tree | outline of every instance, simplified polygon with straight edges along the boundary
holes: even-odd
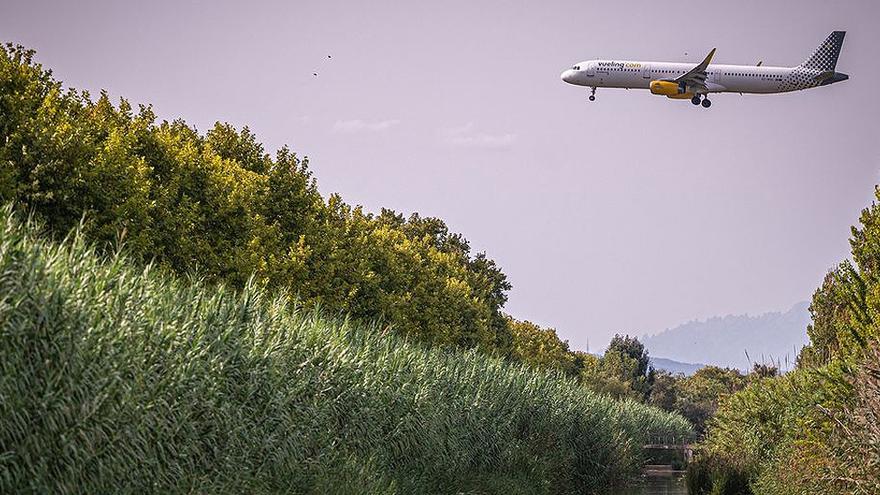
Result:
[[[205,145],[212,151],[224,159],[232,160],[245,169],[260,174],[266,174],[274,165],[270,157],[265,151],[263,145],[256,140],[256,136],[245,125],[239,132],[231,124],[218,122],[205,134]]]
[[[272,157],[247,127],[240,129],[219,121],[204,135],[182,120],[157,122],[151,108],[142,106],[136,114],[124,98],[115,107],[104,92],[94,102],[88,93],[62,89],[51,73],[33,62],[33,52],[10,44],[0,48],[0,198],[39,216],[53,234],[64,235],[85,216],[85,234],[102,247],[124,236],[127,253],[135,259],[153,262],[180,274],[194,274],[209,282],[241,287],[252,277],[261,283],[296,294],[303,305],[382,324],[410,337],[427,343],[473,348],[501,356],[511,355],[512,334],[502,310],[510,285],[501,269],[483,253],[473,254],[465,237],[452,232],[441,219],[401,214],[385,209],[377,216],[345,203],[339,195],[321,197],[307,161],[284,147]]]
[[[697,432],[702,434],[705,430],[707,421],[714,415],[719,403],[723,398],[744,388],[747,382],[746,377],[736,369],[707,366],[700,369],[691,376],[681,381],[681,386],[678,392],[676,408],[679,412],[694,424]]]
[[[821,366],[840,353],[841,345],[840,339],[847,334],[852,325],[852,310],[860,305],[857,300],[853,300],[851,286],[858,286],[858,276],[850,263],[846,261],[827,273],[821,285],[815,292],[809,309],[812,317],[812,323],[808,326],[807,331],[811,342],[801,350],[798,360],[800,366],[811,367]]]
[[[579,370],[579,377],[582,383],[592,390],[619,398],[628,398],[644,402],[648,400],[655,374],[653,369],[649,364],[648,354],[643,345],[635,337],[615,335],[602,357],[597,357],[582,353],[576,355],[575,365]]]
[[[633,371],[634,377],[647,376],[649,369],[649,356],[643,345],[637,338],[626,335],[615,334],[605,352],[606,355],[610,353],[617,353],[633,359],[636,363],[636,367]]]
[[[654,381],[652,385],[648,403],[667,411],[675,411],[678,403],[679,390],[683,379],[683,375],[674,375],[664,370],[655,371]]]
[[[778,367],[773,365],[754,363],[752,370],[748,375],[748,379],[751,381],[758,380],[766,378],[771,378],[776,377],[780,375]]]
[[[612,339],[603,357],[603,368],[608,376],[614,377],[623,382],[628,384],[631,389],[636,392],[640,400],[647,400],[654,378],[654,372],[651,366],[648,354],[643,345],[637,338],[626,335],[622,336],[617,333]]]
[[[575,356],[569,349],[568,343],[559,339],[554,329],[546,329],[527,321],[519,321],[507,316],[507,324],[512,336],[512,356],[516,359],[539,369],[556,370],[573,377],[577,372]]]

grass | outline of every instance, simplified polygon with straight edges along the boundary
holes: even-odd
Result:
[[[384,333],[380,327],[355,328],[347,322],[300,310],[290,296],[271,294],[252,283],[240,292],[177,278],[128,263],[123,256],[101,257],[74,232],[62,244],[43,241],[33,222],[19,222],[8,207],[0,217],[0,492],[105,493],[161,492],[232,493],[590,493],[635,474],[642,456],[641,446],[649,435],[688,435],[691,429],[684,418],[633,402],[617,401],[594,394],[559,376],[536,372],[476,353],[428,349]]]

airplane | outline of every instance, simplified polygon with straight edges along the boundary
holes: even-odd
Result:
[[[567,83],[591,88],[590,101],[595,101],[596,89],[600,87],[634,89],[649,89],[652,94],[666,96],[671,99],[690,99],[693,104],[708,108],[712,105],[708,97],[709,93],[781,93],[823,86],[847,80],[849,76],[835,70],[846,31],[834,31],[815,51],[807,60],[795,67],[778,67],[766,66],[760,61],[755,66],[710,64],[715,53],[714,47],[702,62],[695,66],[686,63],[615,60],[592,60],[581,62],[561,74],[562,80]]]

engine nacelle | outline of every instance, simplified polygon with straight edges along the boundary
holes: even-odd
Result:
[[[678,83],[672,81],[654,80],[651,81],[649,86],[651,93],[656,95],[675,96],[685,93],[684,88]]]
[[[678,94],[674,95],[667,95],[667,98],[674,99],[689,99],[693,98],[694,95],[695,97],[695,93],[691,92],[687,92],[687,93]]]

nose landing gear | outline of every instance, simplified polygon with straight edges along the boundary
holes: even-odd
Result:
[[[596,97],[595,98],[596,89],[597,89],[596,87],[592,87],[590,96],[587,98],[591,101],[595,101]]]

